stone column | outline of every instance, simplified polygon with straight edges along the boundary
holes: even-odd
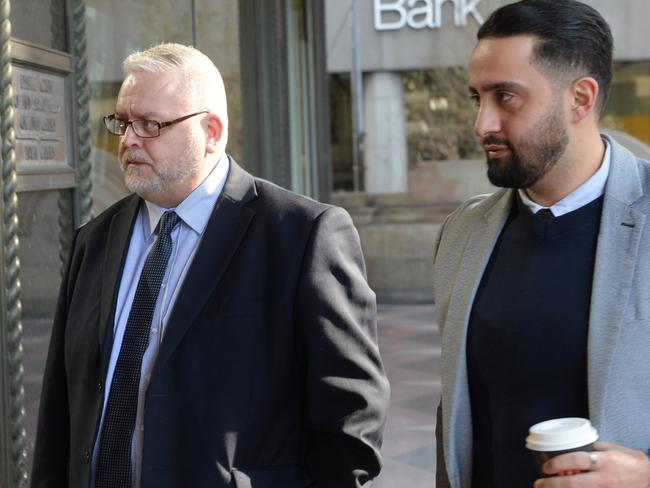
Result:
[[[407,193],[407,178],[408,168],[403,87],[400,72],[374,72],[365,74],[364,87],[364,108],[366,129],[365,144],[365,193]]]

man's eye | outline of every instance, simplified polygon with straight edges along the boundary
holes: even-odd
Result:
[[[505,92],[501,92],[497,93],[497,98],[499,102],[506,102],[512,99],[513,97],[513,95],[509,93]]]
[[[470,100],[477,106],[479,106],[480,102],[480,98],[478,94],[470,94]]]
[[[148,120],[143,120],[142,123],[144,129],[149,130],[154,130],[157,128],[158,124],[156,121]]]

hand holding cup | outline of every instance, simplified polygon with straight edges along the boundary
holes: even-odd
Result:
[[[622,446],[597,440],[598,434],[587,419],[567,418],[548,421],[532,426],[526,444],[528,448],[534,451],[542,477],[535,482],[534,488],[562,488],[570,486],[576,488],[650,488],[650,458],[647,453]]]
[[[590,460],[592,464],[597,462],[597,453],[593,453],[594,445],[598,438],[597,430],[593,427],[588,419],[570,417],[548,420],[534,425],[530,428],[526,443],[527,448],[534,452],[539,470],[543,477],[547,477],[542,468],[545,462],[554,457],[563,454],[580,451],[590,452]],[[574,475],[585,471],[578,469],[570,469],[556,473],[560,476]]]

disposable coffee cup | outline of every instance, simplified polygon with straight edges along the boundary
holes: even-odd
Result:
[[[545,421],[531,426],[526,441],[526,447],[534,452],[539,470],[543,476],[542,466],[546,461],[558,455],[576,451],[585,451],[589,452],[594,450],[594,443],[598,438],[597,430],[593,427],[588,419],[580,418],[559,418]]]

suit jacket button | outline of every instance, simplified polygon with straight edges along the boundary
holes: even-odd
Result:
[[[100,394],[103,393],[103,384],[100,380],[100,382],[98,382],[98,391]]]
[[[90,453],[87,449],[84,453],[83,458],[84,463],[87,464],[90,462]]]

